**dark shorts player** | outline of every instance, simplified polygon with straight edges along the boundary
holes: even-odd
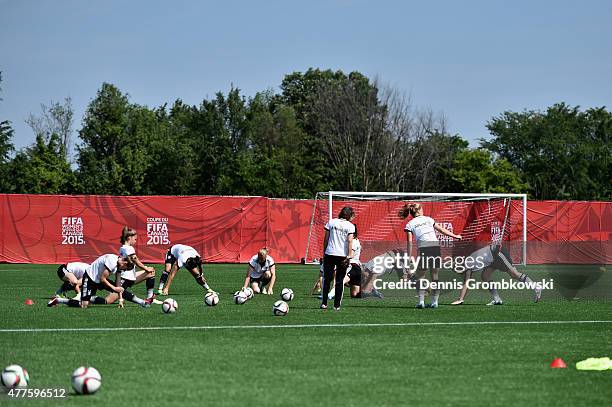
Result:
[[[272,295],[276,279],[276,267],[273,258],[268,255],[268,251],[266,248],[262,248],[250,259],[244,283],[243,288],[251,287],[256,294],[262,293],[263,294]]]
[[[58,296],[63,296],[67,291],[74,290],[79,296],[83,276],[89,266],[89,264],[81,262],[73,262],[61,265],[57,268],[57,277],[64,283],[57,289],[55,294]]]
[[[460,305],[464,303],[465,297],[468,291],[468,280],[470,280],[473,272],[482,271],[482,280],[486,282],[490,282],[492,272],[496,270],[503,271],[517,281],[534,284],[534,302],[538,302],[541,298],[542,289],[536,286],[527,274],[519,272],[514,266],[509,251],[505,247],[498,245],[488,245],[475,251],[469,255],[477,266],[464,272],[464,283],[458,300],[454,301],[451,305]],[[503,302],[496,288],[490,288],[489,290],[492,296],[492,300],[486,305],[502,305]]]
[[[165,269],[160,279],[159,287],[155,294],[162,295],[168,295],[170,286],[178,270],[183,266],[191,274],[199,285],[209,292],[214,292],[207,283],[203,273],[201,257],[195,249],[189,246],[180,244],[176,244],[167,251],[165,258]]]
[[[120,287],[116,281],[114,285],[109,279],[110,275],[133,267],[133,263],[130,262],[129,259],[120,257],[114,254],[107,254],[101,256],[89,266],[83,276],[82,281],[80,301],[75,299],[68,299],[56,297],[49,302],[47,306],[52,307],[58,304],[62,304],[75,307],[87,308],[92,298],[98,290],[106,290],[110,292],[115,292],[119,294],[123,294],[125,288]]]

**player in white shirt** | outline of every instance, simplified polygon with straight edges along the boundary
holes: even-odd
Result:
[[[273,294],[273,289],[276,279],[276,269],[274,261],[272,257],[268,255],[268,250],[265,248],[261,248],[258,253],[251,258],[248,264],[248,268],[244,283],[243,288],[247,288],[250,284],[255,294],[256,293],[261,293],[271,295]]]
[[[172,281],[178,270],[184,266],[192,275],[199,285],[209,292],[214,291],[209,287],[203,274],[201,257],[195,249],[189,246],[181,244],[175,244],[167,251],[165,259],[165,269],[160,279],[160,284],[156,294],[167,296]]]
[[[137,257],[135,249],[137,238],[137,233],[134,229],[124,226],[120,239],[122,245],[119,249],[119,256],[127,258],[134,264],[133,268],[122,272],[120,277],[121,279],[120,285],[125,289],[124,298],[136,303],[140,304],[140,299],[128,291],[129,288],[144,281],[146,282],[147,294],[147,299],[154,297],[155,273],[155,268],[144,265],[141,260]],[[117,293],[111,293],[104,299],[104,303],[111,304],[115,302],[119,297]],[[97,299],[93,302],[97,304],[103,303],[101,299]],[[122,300],[119,307],[123,306]],[[136,271],[137,266],[140,270]]]
[[[441,264],[441,253],[436,231],[442,234],[456,239],[461,240],[461,235],[457,235],[436,223],[432,218],[423,215],[423,210],[420,204],[413,203],[404,205],[399,212],[400,218],[405,219],[410,215],[413,217],[405,226],[407,241],[408,254],[412,255],[412,235],[416,238],[420,268],[415,272],[419,282],[418,294],[419,298],[416,308],[425,308],[424,300],[425,294],[425,289],[422,289],[420,285],[426,270],[430,270],[432,281],[434,285],[439,283],[438,276],[438,268],[435,263]],[[437,309],[440,290],[436,287],[433,291],[433,298],[431,303],[428,307]]]
[[[343,283],[349,286],[351,298],[361,298],[362,270],[362,266],[360,261],[360,257],[362,249],[361,244],[358,238],[358,233],[355,227],[352,243],[353,254],[349,262],[349,267]]]
[[[57,275],[63,282],[62,286],[56,291],[56,295],[61,296],[66,292],[70,290],[75,290],[77,294],[80,294],[80,289],[82,282],[82,278],[89,264],[81,262],[72,262],[66,264],[60,265],[57,270]]]
[[[495,244],[491,244],[475,251],[467,257],[473,259],[474,267],[464,272],[464,283],[460,293],[459,299],[453,302],[452,305],[459,305],[463,304],[468,290],[467,284],[473,272],[483,271],[481,277],[483,281],[487,282],[491,281],[491,275],[494,270],[499,270],[508,273],[512,278],[521,282],[529,283],[533,283],[529,276],[518,271],[514,266],[509,252],[505,247]],[[502,305],[503,303],[498,291],[494,288],[489,289],[493,299],[485,305]],[[533,288],[534,292],[534,300],[536,303],[540,301],[542,292],[541,288],[537,286]]]
[[[83,275],[80,301],[73,299],[68,299],[56,297],[51,300],[47,305],[50,307],[60,304],[64,304],[73,307],[87,308],[92,297],[96,294],[97,290],[102,289],[120,294],[124,293],[124,289],[117,284],[115,285],[108,279],[110,275],[133,267],[133,263],[131,263],[129,259],[120,257],[114,254],[107,254],[101,256],[88,267]]]
[[[328,296],[335,271],[335,286],[334,309],[339,310],[341,306],[343,291],[343,282],[350,260],[353,256],[353,249],[352,244],[355,227],[351,222],[355,216],[354,210],[350,207],[343,207],[337,218],[330,220],[325,226],[324,249],[324,265],[323,286],[321,309],[327,309]]]

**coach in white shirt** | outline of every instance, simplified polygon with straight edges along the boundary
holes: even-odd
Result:
[[[343,207],[337,218],[330,220],[325,226],[324,251],[324,264],[322,301],[321,308],[327,310],[328,295],[330,290],[330,286],[336,270],[335,285],[334,310],[339,310],[341,305],[343,290],[343,282],[350,261],[353,256],[353,250],[352,243],[355,230],[355,226],[351,222],[355,216],[354,210],[350,207]]]

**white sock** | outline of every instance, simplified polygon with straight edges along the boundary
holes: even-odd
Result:
[[[68,304],[69,300],[70,299],[64,298],[57,298],[57,302],[61,304]]]
[[[502,301],[496,289],[495,290],[494,288],[489,290],[491,293],[495,302],[502,302]]]

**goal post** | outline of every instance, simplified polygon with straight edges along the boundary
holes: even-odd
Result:
[[[317,193],[314,201],[305,256],[306,263],[317,263],[322,256],[324,232],[324,226],[330,219],[334,218],[343,206],[352,206],[356,213],[355,223],[357,227],[366,258],[399,245],[405,246],[405,236],[404,227],[409,219],[399,219],[398,210],[406,203],[417,202],[423,205],[425,215],[430,216],[438,223],[457,234],[461,234],[464,241],[484,242],[501,241],[509,247],[516,263],[525,265],[527,261],[527,194],[495,193],[478,194],[474,193],[421,193],[329,191]],[[441,246],[453,246],[453,239],[440,235]]]

